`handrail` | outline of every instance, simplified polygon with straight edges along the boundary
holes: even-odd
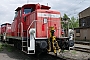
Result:
[[[21,21],[21,29],[22,27],[21,32],[21,37],[23,37],[23,25]]]
[[[29,26],[27,30],[27,39],[28,37],[28,31],[30,27],[31,27],[34,22],[39,21],[43,21],[41,20],[33,20],[31,24]]]
[[[32,25],[35,21],[34,19],[31,24],[29,26],[27,30],[27,42],[28,42],[28,32],[30,31],[28,31]],[[28,47],[28,43],[27,43],[27,47]]]
[[[36,20],[32,21],[32,22],[28,28],[27,31],[27,37],[28,35],[28,31],[31,26],[35,21]]]

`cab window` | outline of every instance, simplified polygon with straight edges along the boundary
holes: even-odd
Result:
[[[20,11],[20,18],[21,16],[21,9]]]
[[[26,14],[32,12],[32,8],[24,8],[24,14]]]
[[[14,19],[18,16],[18,12],[16,10]]]

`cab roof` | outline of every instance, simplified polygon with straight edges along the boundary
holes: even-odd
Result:
[[[0,26],[6,25],[9,24],[7,25],[12,25],[9,23],[5,23]]]
[[[19,7],[14,11],[18,11],[21,10],[21,7]]]
[[[17,11],[22,10],[20,9],[24,7],[28,8],[26,7],[31,6],[35,9],[37,4],[26,4],[21,7],[19,7],[14,11]],[[40,5],[41,8],[39,9],[50,9],[51,7],[43,5]],[[38,2],[38,4],[39,4],[39,3]]]

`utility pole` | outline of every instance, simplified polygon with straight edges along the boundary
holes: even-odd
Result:
[[[27,3],[29,3],[29,0],[27,0]]]
[[[63,22],[66,22],[63,24],[67,24],[66,33],[66,37],[69,37],[69,22],[70,18],[62,18]]]
[[[68,38],[69,36],[69,22],[70,18],[66,18],[68,19],[66,20],[68,25],[67,30],[68,28],[67,32],[68,37],[67,35]]]
[[[48,2],[47,5],[48,7]]]

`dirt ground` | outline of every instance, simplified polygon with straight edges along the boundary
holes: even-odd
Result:
[[[5,49],[4,47],[2,51],[0,51],[0,60],[38,60],[34,55],[28,55],[19,50],[15,49],[17,48],[11,47],[7,48],[8,46],[5,47]],[[72,58],[76,60],[88,60],[89,57],[90,59],[90,53],[82,52],[73,50],[67,51],[67,50],[62,53],[58,54],[58,56],[62,56],[64,58],[69,57],[67,58]],[[41,58],[43,59],[38,59],[41,60],[53,60],[51,58],[49,59],[45,56],[43,57]],[[58,60],[59,60],[59,59],[58,58]]]
[[[15,49],[17,48],[11,47],[6,46],[6,48],[5,46],[1,52],[0,50],[0,60],[35,60],[37,59],[33,57],[22,52],[22,51]]]
[[[89,60],[90,58],[90,53],[82,52],[73,50],[67,51],[69,50],[65,50],[64,52],[59,54],[59,52],[57,56],[63,58],[67,59],[66,58],[68,59],[66,60]],[[53,55],[55,54],[51,53],[49,53]]]
[[[10,45],[4,45],[4,47],[2,51],[1,49],[3,48],[0,47],[1,48],[0,51],[0,60],[56,60],[56,58],[46,54],[42,54],[38,57],[35,55],[28,55],[19,50],[18,50],[12,46]],[[57,59],[60,60],[62,59]],[[1,47],[1,43],[0,45]]]
[[[88,60],[90,57],[90,53],[83,52],[72,50],[68,51],[63,51],[65,52],[60,54],[64,57],[66,57],[71,58],[77,60]]]
[[[7,50],[2,50],[4,51],[0,52],[0,60],[28,60],[29,57],[26,56],[20,52],[16,51],[12,52],[8,52]]]

